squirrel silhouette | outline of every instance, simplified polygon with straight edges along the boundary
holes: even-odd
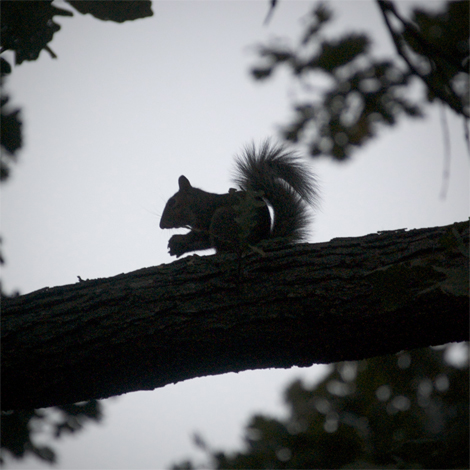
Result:
[[[298,156],[283,145],[274,145],[267,140],[257,149],[254,144],[246,147],[243,154],[234,161],[236,165],[234,181],[238,186],[239,190],[231,189],[228,193],[218,194],[210,193],[194,187],[184,175],[178,178],[179,190],[167,202],[160,221],[160,228],[165,229],[186,227],[191,231],[184,235],[175,235],[170,238],[168,246],[170,255],[180,256],[188,252],[215,248],[217,252],[239,252],[249,245],[255,245],[262,240],[273,238],[282,238],[289,242],[298,242],[304,240],[310,220],[309,205],[314,207],[318,199],[317,181],[306,165]]]

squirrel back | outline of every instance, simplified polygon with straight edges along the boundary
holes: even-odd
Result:
[[[179,178],[179,191],[169,199],[163,212],[160,224],[161,228],[177,228],[184,227],[192,229],[187,235],[174,235],[169,242],[170,254],[178,257],[187,252],[213,248],[219,251],[242,251],[245,245],[253,245],[264,239],[273,238],[284,238],[293,243],[304,239],[309,221],[308,205],[315,205],[318,196],[315,178],[301,160],[282,145],[274,146],[267,141],[257,151],[254,144],[246,148],[243,156],[237,158],[234,181],[239,186],[239,190],[231,190],[225,194],[213,194],[193,187],[184,175]],[[271,206],[274,216],[272,221],[268,205]]]

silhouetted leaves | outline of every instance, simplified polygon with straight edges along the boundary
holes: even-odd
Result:
[[[11,50],[15,52],[15,63],[20,64],[26,60],[36,60],[42,49],[46,49],[55,59],[55,55],[46,45],[52,40],[54,33],[60,30],[60,25],[54,22],[54,16],[73,16],[73,12],[52,6],[52,0],[42,1],[2,1],[1,30],[2,51]],[[120,23],[141,18],[152,16],[151,4],[149,0],[142,1],[108,0],[106,1],[69,1],[68,3],[81,13],[89,13],[101,20],[108,20]]]
[[[54,33],[60,30],[60,26],[53,21],[55,15],[64,16],[73,16],[73,14],[69,11],[58,8],[52,5],[52,1],[2,1],[1,28],[2,33],[1,38],[2,53],[5,50],[11,50],[15,52],[15,63],[20,64],[26,60],[36,60],[40,54],[41,50],[47,48],[47,44],[52,40]],[[52,56],[53,53],[49,50]]]
[[[438,13],[427,12],[419,8],[414,10],[410,22],[402,17],[393,3],[388,1],[377,0],[386,24],[394,41],[398,54],[404,59],[412,73],[423,81],[427,88],[427,99],[431,102],[437,97],[456,112],[467,118],[470,116],[469,103],[468,71],[469,63],[469,1],[451,1],[447,2],[444,10]],[[400,22],[400,28],[393,27],[393,20]]]
[[[1,444],[2,454],[6,450],[16,458],[22,458],[29,454],[33,454],[42,460],[52,463],[56,462],[56,455],[51,447],[37,445],[34,438],[38,433],[49,434],[50,439],[59,437],[64,433],[74,433],[82,429],[88,421],[100,421],[102,417],[101,406],[99,402],[95,400],[57,407],[34,410],[19,410],[8,412],[2,412],[1,421]]]
[[[133,0],[122,0],[90,1],[82,0],[78,1],[66,0],[71,5],[78,11],[83,14],[87,14],[88,13],[98,19],[106,21],[113,21],[121,23],[123,22],[152,16],[151,4],[151,0],[141,0],[137,1]]]
[[[11,73],[11,65],[2,57],[0,57],[0,76],[3,77]]]
[[[277,419],[259,415],[252,417],[246,429],[244,450],[234,453],[210,450],[206,443],[201,448],[206,451],[212,462],[211,467],[219,469],[288,468],[468,468],[468,397],[468,364],[461,368],[453,367],[444,361],[444,351],[428,348],[356,362],[338,363],[327,377],[317,387],[308,387],[299,380],[291,384],[286,391],[285,398],[289,413],[287,419]],[[172,469],[195,468],[192,463],[186,461]]]
[[[396,123],[397,118],[400,113],[405,113],[411,116],[420,116],[421,112],[418,106],[410,102],[400,94],[401,89],[408,84],[409,75],[405,75],[389,62],[375,62],[371,67],[362,67],[357,70],[346,70],[342,72],[344,79],[340,78],[334,81],[330,90],[324,93],[322,102],[302,104],[295,107],[295,115],[292,123],[284,128],[284,135],[287,140],[297,142],[302,138],[302,134],[309,132],[310,140],[309,144],[311,155],[328,154],[339,160],[343,160],[351,155],[353,149],[365,144],[368,139],[375,136],[378,126],[383,124],[392,125]]]
[[[317,6],[313,12],[314,19],[311,23],[306,26],[304,35],[301,41],[301,44],[304,45],[308,44],[317,34],[326,22],[328,22],[333,16],[332,12],[324,3],[320,2]]]
[[[58,437],[65,432],[74,433],[82,429],[84,423],[88,420],[100,421],[102,416],[100,403],[96,400],[89,400],[89,401],[66,405],[59,406],[57,409],[62,411],[63,420],[55,425],[55,437]]]
[[[9,111],[5,109],[8,102],[8,96],[2,96],[0,104],[1,112],[0,116],[1,124],[0,144],[4,150],[0,154],[0,181],[6,180],[10,172],[10,166],[16,159],[14,154],[22,145],[22,135],[21,131],[22,123],[20,117],[20,111],[17,109]]]
[[[48,44],[53,38],[54,33],[60,30],[60,25],[54,22],[54,16],[73,16],[73,12],[52,6],[52,0],[30,1],[14,1],[10,0],[1,2],[1,52],[13,51],[15,55],[15,63],[19,64],[37,59],[44,48],[53,58],[57,58],[56,54],[49,48]],[[100,20],[109,20],[121,23],[126,21],[153,16],[150,0],[134,1],[108,0],[106,1],[69,1],[68,3],[83,14],[89,13]],[[6,180],[10,173],[10,165],[15,159],[15,154],[22,145],[21,120],[19,116],[20,110],[6,110],[5,106],[9,97],[1,95],[1,124],[2,128],[1,145],[6,152],[2,152],[0,166],[0,181]],[[11,73],[11,66],[2,56],[1,61],[1,77]]]
[[[26,60],[36,60],[43,49],[47,50],[51,56],[55,57],[53,51],[48,47],[48,43],[52,40],[54,33],[60,29],[59,25],[53,21],[55,15],[66,16],[72,16],[71,12],[52,6],[52,1],[2,1],[1,8],[1,52],[8,51],[13,51],[15,56],[15,63],[20,64]],[[7,109],[8,97],[2,94],[1,99],[1,143],[2,148],[0,164],[0,181],[4,181],[9,177],[11,165],[16,159],[15,154],[22,146],[22,125],[19,109]],[[2,56],[1,60],[1,68],[2,86],[4,77],[12,72],[11,65]]]
[[[308,68],[320,68],[328,73],[332,73],[339,67],[347,65],[361,54],[365,54],[369,47],[369,39],[364,35],[351,35],[340,38],[338,41],[322,41],[320,48],[320,51],[317,58],[314,58],[313,63],[307,63],[302,69],[308,70]]]
[[[286,66],[307,92],[293,104],[294,118],[282,130],[283,137],[290,142],[302,142],[307,145],[312,156],[329,155],[338,160],[348,159],[354,150],[375,136],[381,127],[394,125],[402,114],[412,117],[422,116],[423,103],[406,97],[413,76],[421,78],[427,86],[427,96],[429,101],[437,96],[453,109],[468,117],[468,2],[450,2],[444,12],[437,14],[429,14],[417,9],[413,14],[412,22],[405,21],[397,13],[393,3],[378,1],[385,15],[392,11],[406,25],[402,35],[390,29],[393,38],[398,45],[405,45],[414,51],[414,61],[426,70],[421,72],[409,63],[409,67],[398,66],[393,60],[378,60],[370,54],[372,40],[365,34],[350,33],[334,39],[324,38],[323,30],[332,17],[332,13],[324,4],[320,4],[312,11],[298,45],[294,47],[280,42],[258,47],[258,52],[261,62],[251,70],[256,80],[268,79],[279,66]],[[397,51],[401,56],[406,48],[400,46]]]

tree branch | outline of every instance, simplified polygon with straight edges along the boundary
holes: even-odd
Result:
[[[2,330],[2,409],[14,409],[46,407],[140,390],[149,390],[186,379],[229,372],[273,367],[282,368],[359,359],[448,342],[468,340],[468,223],[463,222],[452,226],[406,231],[393,231],[356,238],[335,239],[328,243],[282,247],[271,245],[265,249],[266,257],[253,253],[244,258],[239,278],[237,257],[233,255],[196,256],[114,277],[45,289],[3,301]]]

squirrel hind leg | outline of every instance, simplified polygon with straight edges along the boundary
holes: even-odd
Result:
[[[212,246],[219,252],[240,252],[245,250],[248,245],[255,245],[264,239],[270,238],[271,232],[271,219],[270,212],[266,204],[256,209],[256,214],[252,222],[242,221],[244,217],[231,206],[221,207],[215,212],[211,222],[210,230]]]
[[[215,211],[210,224],[210,237],[212,246],[216,249],[217,253],[222,252],[235,252],[239,250],[240,243],[239,236],[239,228],[235,219],[236,217],[236,212],[232,207],[228,206],[224,207],[221,207]]]

